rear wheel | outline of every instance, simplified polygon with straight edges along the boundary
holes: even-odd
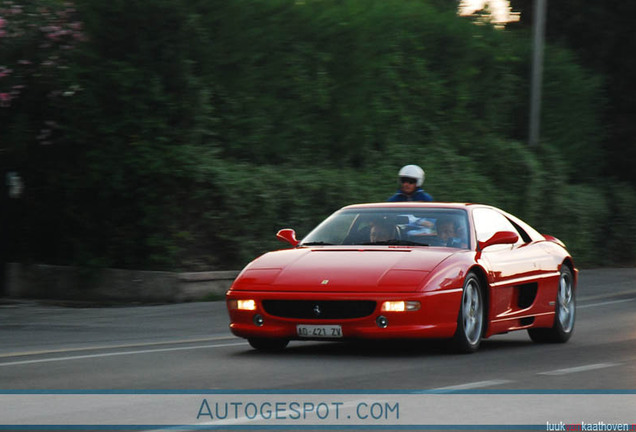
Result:
[[[529,336],[534,342],[545,343],[562,343],[567,342],[572,335],[574,330],[575,318],[575,294],[573,277],[571,269],[564,265],[561,271],[555,308],[555,316],[553,328],[544,328],[528,329]]]
[[[475,351],[479,348],[482,336],[484,324],[484,302],[483,290],[481,282],[475,273],[469,273],[466,278],[464,284],[462,298],[458,316],[457,329],[453,338],[453,344],[456,350],[463,353],[470,353]]]
[[[284,349],[288,344],[289,340],[285,339],[267,338],[248,338],[249,344],[254,348],[258,350],[274,352],[272,351],[280,351]]]

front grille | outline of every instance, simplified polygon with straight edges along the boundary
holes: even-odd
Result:
[[[369,301],[347,300],[340,301],[306,300],[265,300],[262,302],[265,310],[268,314],[279,317],[288,318],[313,319],[344,319],[359,318],[371,315],[375,309],[376,305],[376,301]]]

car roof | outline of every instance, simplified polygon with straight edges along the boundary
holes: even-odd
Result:
[[[379,202],[377,203],[364,203],[345,206],[343,209],[353,209],[376,208],[446,208],[465,209],[471,206],[475,206],[478,204],[469,203],[447,202]]]

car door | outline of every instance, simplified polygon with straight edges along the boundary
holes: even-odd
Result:
[[[501,231],[511,231],[519,234],[519,240],[514,244],[495,245],[487,247],[481,252],[480,260],[488,272],[488,280],[490,287],[489,315],[493,327],[497,328],[502,327],[508,328],[523,327],[525,322],[520,320],[529,315],[529,310],[536,296],[540,281],[545,271],[542,267],[542,261],[545,256],[545,252],[539,244],[530,240],[520,227],[516,226],[502,214],[492,208],[479,208],[472,211],[477,241],[486,241],[495,233]]]

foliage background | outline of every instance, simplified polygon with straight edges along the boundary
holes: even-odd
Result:
[[[550,44],[546,50],[541,145],[531,150],[526,144],[531,43],[526,29],[499,30],[456,15],[455,10],[427,0],[114,0],[106,2],[78,0],[73,8],[57,0],[18,3],[1,0],[0,59],[0,93],[5,95],[0,112],[1,171],[18,171],[26,181],[22,197],[4,202],[10,260],[105,267],[183,270],[237,269],[260,253],[282,246],[273,238],[279,228],[294,227],[301,237],[328,214],[349,203],[383,201],[396,190],[396,172],[404,163],[423,165],[427,174],[425,189],[439,201],[468,201],[496,205],[566,242],[579,265],[633,265],[636,254],[636,183],[627,176],[610,174],[613,153],[606,146],[612,134],[605,123],[608,107],[607,74],[583,66],[575,53],[563,44]],[[51,40],[51,27],[67,31]]]

